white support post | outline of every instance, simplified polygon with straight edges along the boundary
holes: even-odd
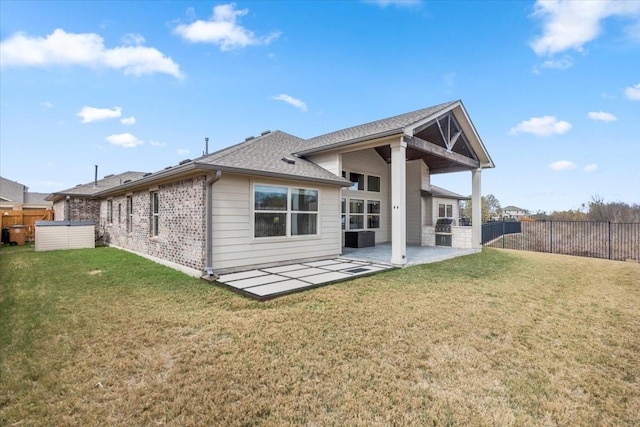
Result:
[[[406,254],[406,150],[407,144],[401,139],[397,142],[391,144],[391,191],[392,213],[392,250],[391,263],[395,265],[403,265],[407,263]]]
[[[482,212],[481,189],[481,173],[482,169],[480,168],[471,171],[472,177],[472,249],[481,249],[482,245]]]

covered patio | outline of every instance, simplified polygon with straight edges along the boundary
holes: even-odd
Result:
[[[411,266],[432,263],[480,252],[482,249],[459,249],[442,246],[430,246],[406,245],[406,262],[405,266]],[[341,258],[349,260],[382,264],[388,263],[392,252],[392,243],[386,243],[370,247],[358,248],[353,248],[345,247]]]

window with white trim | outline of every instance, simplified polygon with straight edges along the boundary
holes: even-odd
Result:
[[[353,183],[351,187],[348,189],[353,190],[364,191],[365,189],[365,175],[360,173],[354,172],[350,172],[349,175],[349,180]]]
[[[341,229],[345,231],[346,225],[346,221],[347,205],[346,198],[341,198]]]
[[[158,191],[151,193],[152,215],[152,236],[159,236],[159,196]]]
[[[107,200],[107,223],[110,224],[113,222],[113,200]]]
[[[453,205],[451,204],[439,204],[438,207],[438,218],[452,218],[453,216]]]
[[[380,200],[367,200],[367,229],[376,229],[380,228]]]
[[[349,230],[353,230],[364,229],[364,220],[365,204],[363,199],[349,199]]]
[[[126,204],[127,216],[126,214],[127,222],[127,233],[132,233],[133,227],[133,203],[132,196],[127,196],[126,199]]]
[[[369,175],[367,177],[367,191],[372,192],[380,192],[380,184],[381,180],[379,176]]]
[[[266,237],[279,237],[309,235],[318,235],[318,190],[265,185],[255,185],[254,190],[254,234],[255,238]]]

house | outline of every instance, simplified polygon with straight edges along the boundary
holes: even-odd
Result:
[[[526,218],[529,213],[526,209],[521,208],[514,206],[510,205],[502,208],[502,213],[501,215],[502,219],[510,219],[521,220],[522,218]]]
[[[460,222],[459,205],[461,201],[466,201],[471,199],[471,198],[445,189],[431,184],[431,191],[423,190],[422,193],[423,197],[427,198],[425,224],[426,226],[434,225],[438,219],[445,218],[450,218],[454,219],[454,224],[459,224]],[[432,203],[428,203],[430,199]]]
[[[266,132],[224,149],[103,190],[92,192],[91,197],[100,201],[99,218],[107,244],[135,252],[194,275],[211,275],[296,261],[334,257],[342,253],[345,232],[374,231],[376,244],[391,243],[390,263],[400,266],[406,264],[406,244],[434,245],[434,203],[439,200],[455,200],[430,184],[430,175],[469,170],[471,177],[473,206],[480,206],[482,169],[495,167],[460,100],[432,107],[337,131],[306,140],[280,131]],[[473,210],[473,227],[455,227],[453,240],[468,248],[481,248],[480,210]]]
[[[52,208],[52,203],[44,199],[47,195],[46,193],[29,192],[27,186],[18,182],[7,179],[0,176],[0,210],[43,210]]]
[[[103,179],[97,180],[97,166],[94,181],[84,184],[79,184],[72,188],[49,194],[45,199],[52,204],[54,211],[54,221],[86,221],[93,220],[97,222],[100,212],[100,202],[99,198],[95,197],[96,193],[142,178],[145,174],[144,172],[127,172],[116,175],[105,175]]]

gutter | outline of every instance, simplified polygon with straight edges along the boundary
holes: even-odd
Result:
[[[206,263],[204,279],[210,281],[217,280],[218,277],[213,273],[212,235],[212,221],[213,199],[212,201],[213,192],[212,188],[215,183],[221,179],[222,174],[221,170],[217,170],[214,176],[210,178],[206,181],[207,188],[206,193],[206,234],[205,238],[206,250]]]

